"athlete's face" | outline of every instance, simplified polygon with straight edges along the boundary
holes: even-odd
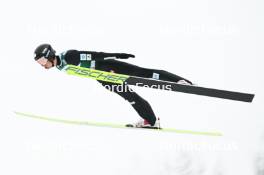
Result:
[[[36,61],[38,62],[38,63],[46,69],[49,69],[53,67],[54,63],[53,63],[44,57],[42,57]]]

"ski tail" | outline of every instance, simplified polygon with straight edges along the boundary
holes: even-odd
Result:
[[[166,81],[148,79],[144,78],[134,77],[129,77],[126,81],[129,85],[143,86],[147,85],[153,88],[157,88],[158,89],[159,87],[164,86],[170,87],[170,91],[174,91],[186,93],[199,95],[219,98],[232,100],[246,102],[252,102],[254,97],[254,94],[244,93],[231,91],[202,87],[190,85],[184,85]]]

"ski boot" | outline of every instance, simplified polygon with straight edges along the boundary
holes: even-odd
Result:
[[[153,125],[150,124],[147,120],[143,119],[141,119],[137,122],[133,124],[127,124],[126,127],[142,128],[157,129],[161,129],[160,124],[160,120],[161,119],[157,118],[155,124]]]

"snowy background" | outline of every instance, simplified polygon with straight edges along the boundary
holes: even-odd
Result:
[[[39,1],[27,0],[1,1],[0,8],[1,83],[0,100],[0,174],[12,175],[17,174],[125,174],[164,174],[231,175],[235,174],[248,175],[264,175],[264,109],[263,76],[264,0],[184,0],[146,0],[140,1],[112,0]],[[81,120],[126,123],[137,121],[139,117],[129,104],[116,95],[107,91],[95,81],[66,75],[56,69],[45,70],[33,61],[33,50],[41,43],[50,43],[58,53],[71,49],[111,52],[125,52],[135,54],[136,58],[126,61],[140,66],[167,70],[191,80],[201,86],[253,93],[257,94],[252,104],[150,89],[135,87],[136,92],[149,101],[164,127],[202,131],[218,131],[225,134],[221,137],[214,137],[135,130],[103,128],[55,123],[16,116],[13,111],[25,112],[52,117],[74,120]]]

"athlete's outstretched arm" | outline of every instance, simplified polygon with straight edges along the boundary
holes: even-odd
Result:
[[[102,52],[86,51],[78,51],[81,57],[82,54],[88,56],[87,58],[89,58],[91,60],[99,61],[111,59],[127,59],[131,57],[132,58],[136,57],[132,54],[122,53],[108,53]]]

